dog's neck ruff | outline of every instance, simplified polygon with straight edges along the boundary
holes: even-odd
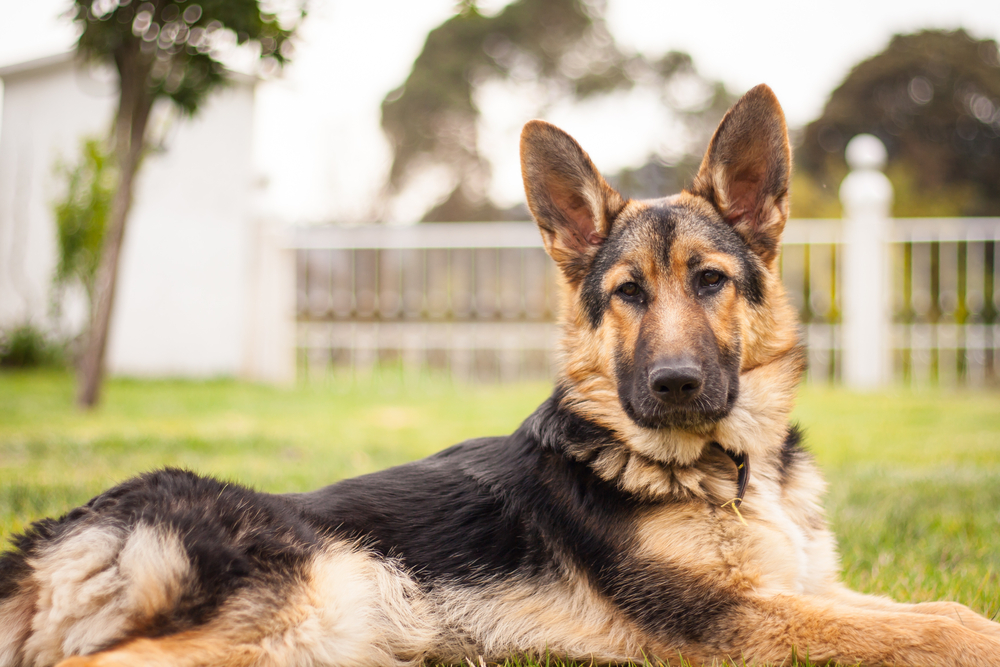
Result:
[[[656,502],[667,500],[699,499],[717,505],[732,503],[738,508],[742,503],[749,483],[749,454],[724,448],[712,439],[703,439],[699,454],[689,463],[670,462],[654,459],[629,446],[618,433],[585,418],[563,403],[564,392],[558,386],[556,392],[523,424],[532,438],[543,447],[586,465],[595,475],[637,499]],[[737,467],[736,497],[734,502],[730,462]],[[721,449],[725,457],[714,451]]]

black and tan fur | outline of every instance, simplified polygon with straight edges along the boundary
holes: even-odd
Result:
[[[776,272],[780,238],[788,213],[790,155],[782,111],[769,88],[759,85],[732,108],[715,134],[691,190],[663,199],[631,202],[609,187],[574,140],[548,123],[531,121],[522,134],[522,165],[529,205],[564,279],[562,364],[554,393],[513,435],[464,442],[429,458],[304,494],[269,495],[172,469],[129,480],[59,519],[37,522],[0,560],[0,666],[92,665],[388,665],[547,653],[601,663],[655,656],[664,661],[789,663],[796,653],[818,663],[983,666],[1000,663],[1000,626],[952,603],[904,605],[851,592],[839,584],[836,548],[819,503],[824,484],[787,420],[804,363],[793,315]]]

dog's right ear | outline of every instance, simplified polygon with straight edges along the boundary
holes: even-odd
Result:
[[[531,120],[525,126],[521,135],[520,150],[522,173],[528,205],[540,229],[546,250],[572,284],[578,282],[586,272],[595,253],[610,233],[612,223],[625,205],[625,199],[608,185],[579,144],[565,132],[542,120]]]

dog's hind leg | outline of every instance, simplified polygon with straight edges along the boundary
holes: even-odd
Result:
[[[58,663],[56,667],[129,667],[137,665],[148,667],[249,667],[253,665],[271,665],[277,667],[281,664],[270,661],[260,647],[250,644],[234,644],[228,638],[199,631],[193,631],[156,639],[141,638],[129,641],[112,649],[84,656],[73,656]]]
[[[142,629],[155,617],[170,610],[189,586],[191,566],[178,537],[169,530],[141,524],[129,532],[111,523],[81,527],[55,542],[40,546],[26,559],[13,593],[0,607],[0,619],[8,626],[0,635],[8,639],[0,654],[0,664],[51,665],[70,655],[88,654],[116,643]]]
[[[5,667],[21,664],[21,649],[31,630],[31,621],[35,611],[35,597],[31,591],[20,591],[10,597],[0,601],[0,667]]]
[[[433,641],[434,633],[421,618],[422,601],[418,587],[394,563],[380,559],[348,543],[332,541],[326,544],[296,578],[251,583],[225,603],[215,617],[198,627],[162,637],[129,639],[106,650],[65,659],[59,667],[121,667],[136,665],[183,667],[275,667],[309,665],[345,667],[400,667],[419,663]]]
[[[190,577],[190,564],[169,532],[134,530],[122,547],[123,538],[113,531],[90,531],[75,543],[63,544],[54,559],[40,558],[33,575],[46,585],[37,587],[34,598],[18,598],[20,607],[2,608],[13,619],[32,613],[29,635],[18,644],[8,663],[41,666],[58,664],[66,666],[167,665],[180,667],[231,666],[333,665],[344,667],[413,665],[420,661],[436,635],[426,621],[426,607],[416,583],[393,562],[378,557],[350,543],[333,541],[322,544],[309,561],[280,571],[256,573],[198,625],[166,634],[146,633],[157,614],[170,613]],[[93,558],[81,559],[80,548],[89,547]]]

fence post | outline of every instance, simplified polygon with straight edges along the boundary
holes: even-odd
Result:
[[[290,247],[286,230],[274,223],[256,221],[250,250],[252,254],[247,294],[248,306],[248,323],[241,376],[245,379],[280,384],[289,384],[295,382],[296,366],[296,336],[295,317],[296,279],[295,250]]]
[[[889,324],[889,269],[888,236],[890,224],[890,209],[893,195],[891,183],[882,171],[886,161],[886,148],[876,136],[864,134],[853,138],[847,145],[846,158],[851,171],[841,184],[840,195],[844,213],[844,254],[842,268],[843,325],[842,330],[842,371],[844,384],[855,389],[872,389],[889,383],[891,370],[891,347]]]

